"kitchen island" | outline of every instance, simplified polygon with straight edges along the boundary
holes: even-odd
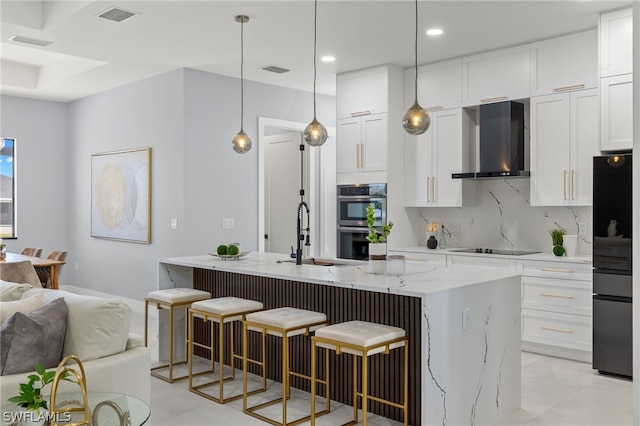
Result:
[[[266,309],[288,306],[325,312],[331,324],[356,319],[376,322],[404,328],[409,335],[410,391],[410,424],[425,425],[492,424],[506,417],[520,406],[520,276],[500,271],[429,267],[419,262],[407,261],[407,272],[400,277],[368,274],[366,262],[347,261],[346,265],[325,266],[311,265],[294,265],[288,255],[254,252],[237,260],[225,260],[209,255],[160,259],[158,267],[158,288],[191,287],[212,292],[213,297],[232,296],[251,298],[263,302]],[[385,392],[387,397],[397,399],[401,386],[402,351],[393,351],[387,356],[378,356],[373,361],[372,392]],[[332,355],[332,399],[350,404],[350,358]],[[293,342],[297,354],[294,369],[308,372],[309,341]],[[374,403],[370,411],[392,418],[399,418],[398,410]],[[160,348],[166,347],[167,318],[161,312]],[[291,385],[307,390],[309,385],[302,380]],[[268,345],[275,350],[270,358],[277,364],[277,345]],[[207,332],[203,331],[196,338],[206,338]],[[167,355],[160,352],[161,359]]]

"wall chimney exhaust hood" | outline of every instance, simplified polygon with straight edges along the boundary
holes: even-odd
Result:
[[[524,127],[524,105],[517,102],[508,101],[496,103],[480,105],[479,112],[479,154],[480,172],[473,172],[453,173],[451,178],[489,178],[526,177],[530,175],[529,171],[525,170]]]

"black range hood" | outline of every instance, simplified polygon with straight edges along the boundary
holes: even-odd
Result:
[[[525,170],[524,159],[524,105],[518,102],[509,101],[482,105],[479,110],[479,152],[480,172],[473,172],[453,173],[451,178],[484,178],[525,177],[530,175],[529,171]]]

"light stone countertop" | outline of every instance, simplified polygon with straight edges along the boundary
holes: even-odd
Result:
[[[503,258],[518,260],[534,261],[557,262],[571,263],[592,264],[592,256],[580,254],[574,257],[560,256],[556,256],[551,253],[544,252],[525,255],[504,255],[494,254],[474,253],[458,252],[461,248],[433,249],[428,249],[427,247],[417,246],[415,247],[389,248],[388,251],[415,253],[429,254],[448,255],[482,257]]]
[[[225,260],[211,255],[207,255],[167,258],[160,259],[159,264],[215,270],[258,276],[358,289],[363,290],[421,297],[427,294],[472,285],[478,283],[498,280],[517,275],[506,271],[496,270],[461,269],[427,266],[424,262],[406,261],[406,273],[399,277],[387,275],[371,274],[367,272],[367,262],[343,260],[342,258],[336,261],[349,263],[339,266],[295,265],[295,263],[278,263],[278,260],[291,260],[288,254],[280,254],[261,252],[250,252],[249,254],[236,260],[232,259]]]

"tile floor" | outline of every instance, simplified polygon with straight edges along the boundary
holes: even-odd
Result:
[[[523,352],[522,357],[522,409],[498,424],[502,426],[526,425],[531,426],[572,426],[576,425],[603,426],[623,426],[632,424],[632,381],[599,375],[588,364]],[[190,392],[187,379],[171,384],[151,377],[152,412],[149,424],[153,426],[193,425],[236,426],[265,425],[266,423],[242,413],[242,399],[221,405]],[[336,425],[348,421],[351,415],[350,407],[341,406],[337,408],[332,404],[332,412],[318,419],[317,425]],[[144,314],[134,313],[132,324],[132,332],[144,335]],[[373,415],[368,422],[373,426],[393,425],[398,424]],[[294,406],[297,400],[308,402],[308,394],[294,391],[290,407]],[[152,356],[157,356],[157,340],[150,337]],[[269,385],[269,392],[276,396],[280,385]],[[225,390],[233,394],[233,387],[225,385]],[[151,320],[151,326],[154,331],[158,321]],[[276,407],[275,412],[281,410]]]

